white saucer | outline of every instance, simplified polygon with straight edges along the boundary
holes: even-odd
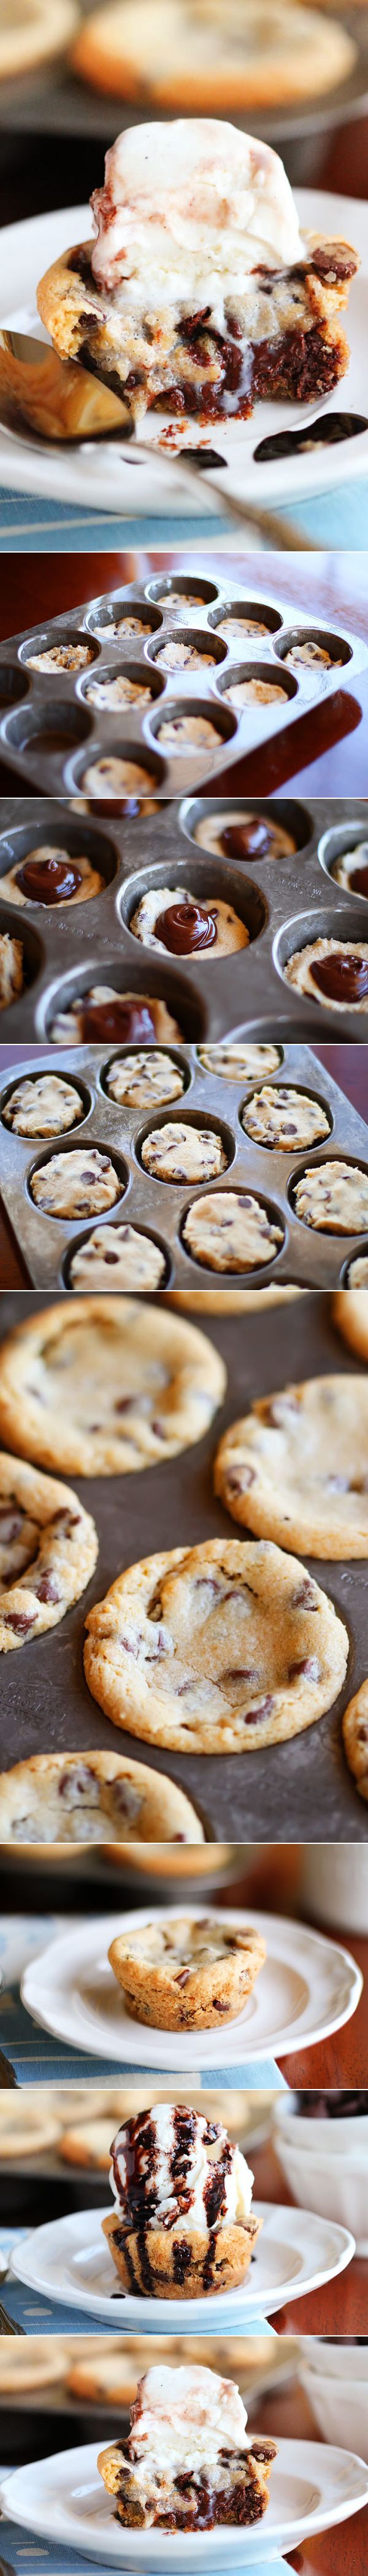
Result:
[[[241,1927],[250,1922],[264,1935],[268,1956],[242,2013],[230,2024],[206,2031],[168,2032],[137,2023],[126,2012],[123,1993],[110,1967],[107,1953],[113,1939],[131,1925],[137,1928],[152,1920],[152,1906],[77,1923],[28,1963],[21,1982],[22,2001],[39,2025],[78,2048],[128,2066],[170,2067],[170,2075],[236,2064],[240,2069],[272,2055],[279,2058],[326,2037],[345,2023],[356,2009],[362,1989],[362,1975],[348,1952],[303,1924],[260,1912],[226,1908],[219,1920]],[[205,1910],[206,1920],[219,1918],[215,1908],[186,1905],[182,1904],[155,1910],[155,1922],[182,1915],[197,1920]]]
[[[249,2527],[218,2528],[208,2533],[172,2534],[152,2529],[125,2530],[114,2517],[113,2498],[108,2498],[96,2465],[98,2450],[104,2447],[103,2433],[100,2445],[90,2443],[19,2468],[0,2483],[0,2501],[6,2515],[29,2530],[46,2537],[49,2545],[63,2546],[103,2562],[105,2566],[142,2571],[142,2576],[189,2576],[189,2571],[232,2570],[271,2560],[282,2550],[289,2551],[311,2536],[343,2522],[368,2501],[368,2467],[354,2454],[313,2441],[280,2440],[271,2473],[269,2506],[261,2523]]]
[[[297,499],[329,490],[368,471],[368,430],[343,443],[261,464],[254,462],[254,451],[262,439],[282,430],[302,427],[330,409],[342,409],[368,417],[368,204],[312,190],[295,192],[301,230],[353,242],[362,262],[350,292],[346,332],[351,354],[347,373],[328,398],[317,399],[309,405],[271,402],[258,405],[250,422],[216,421],[207,431],[190,419],[185,442],[192,448],[206,439],[226,461],[223,487],[260,506],[272,504],[294,509]],[[83,442],[80,449],[55,448],[48,454],[31,441],[20,444],[8,430],[0,430],[0,484],[82,507],[137,515],[151,510],[188,515],[199,508],[198,493],[170,475],[170,451],[164,449],[165,467],[154,458],[167,423],[165,415],[150,413],[143,426],[143,437],[152,447],[152,468],[148,459],[139,463],[132,445]],[[37,315],[36,290],[43,273],[64,250],[92,236],[90,207],[79,205],[3,228],[0,325],[47,338]],[[212,514],[205,473],[201,482],[203,515]],[[185,440],[178,437],[179,452]]]
[[[346,2268],[355,2251],[355,2239],[347,2230],[296,2208],[284,2208],[257,2201],[253,2210],[262,2220],[262,2231],[256,2245],[254,2258],[244,2282],[238,2289],[197,2298],[161,2300],[118,2293],[118,2275],[101,2228],[105,2210],[77,2212],[37,2228],[13,2250],[9,2269],[30,2288],[106,2320],[113,2331],[121,2325],[155,2326],[157,2331],[193,2329],[217,2333],[225,2322],[229,2331],[246,2328],[245,2308],[269,2317],[289,2300],[313,2290]]]

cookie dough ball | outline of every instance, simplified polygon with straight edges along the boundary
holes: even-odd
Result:
[[[244,635],[253,637],[269,639],[270,633],[269,625],[258,616],[228,611],[223,615],[216,631],[226,640],[237,641]]]
[[[164,1254],[154,1240],[135,1227],[124,1224],[99,1227],[90,1234],[73,1256],[68,1275],[68,1285],[70,1289],[112,1290],[137,1290],[151,1292],[163,1287],[166,1275],[166,1262]]]
[[[156,606],[171,612],[171,609],[176,608],[180,611],[184,611],[187,607],[191,609],[197,608],[203,611],[204,603],[202,593],[194,589],[182,590],[177,590],[173,588],[164,592],[156,597]]]
[[[63,644],[56,644],[38,652],[27,656],[27,666],[39,670],[43,673],[48,672],[56,676],[61,672],[79,671],[92,662],[94,658],[93,646],[71,641]]]
[[[78,1150],[53,1155],[33,1173],[30,1183],[30,1190],[35,1203],[45,1214],[71,1222],[76,1218],[93,1216],[114,1205],[121,1196],[124,1184],[114,1168],[108,1155],[93,1146]]]
[[[224,695],[236,711],[251,704],[261,707],[273,702],[285,702],[286,693],[284,687],[275,681],[254,676],[230,682]]]
[[[364,1290],[368,1290],[368,1254],[357,1255],[350,1263],[347,1274],[346,1284],[347,1288],[355,1291]]]
[[[368,1012],[368,942],[322,937],[312,943],[308,943],[288,960],[284,968],[285,980],[303,994],[324,1006],[338,1011],[347,1010]]]
[[[103,710],[119,710],[121,706],[137,704],[140,709],[150,705],[154,691],[148,680],[136,678],[132,679],[125,673],[113,675],[110,671],[103,676],[92,678],[85,690],[85,699]]]
[[[220,1174],[227,1166],[227,1157],[219,1135],[209,1128],[198,1128],[182,1122],[165,1122],[144,1140],[141,1151],[143,1167],[158,1180],[178,1184],[188,1181],[200,1182]]]
[[[283,1240],[284,1230],[270,1219],[261,1201],[248,1191],[227,1191],[206,1196],[195,1202],[185,1218],[182,1241],[194,1260],[213,1270],[242,1272],[262,1266],[273,1260]]]
[[[79,852],[77,858],[62,847],[46,843],[29,850],[21,861],[16,861],[10,871],[1,878],[1,896],[21,906],[31,903],[54,907],[65,902],[72,904],[89,899],[103,891],[104,880],[99,871],[93,867],[87,855]]]
[[[186,668],[192,670],[197,670],[203,667],[214,667],[216,656],[214,651],[199,648],[179,637],[169,638],[160,647],[156,656],[156,661],[158,665],[169,671]]]
[[[140,763],[128,757],[105,754],[88,765],[82,777],[81,786],[88,798],[114,798],[136,794],[144,799],[149,788],[154,787],[155,781],[152,773]]]
[[[368,1803],[368,1681],[365,1680],[356,1694],[350,1702],[343,1717],[342,1728],[344,1747],[348,1764],[361,1797]]]
[[[43,1138],[56,1135],[68,1130],[83,1120],[85,1112],[83,1102],[73,1083],[59,1074],[42,1072],[18,1081],[2,1109],[3,1122],[15,1133],[22,1137],[34,1137]]]
[[[363,840],[352,849],[341,853],[334,861],[330,870],[331,878],[349,893],[356,893],[363,897],[368,897],[368,841]]]
[[[288,1739],[329,1709],[344,1679],[348,1653],[348,1636],[330,1601],[293,1557],[272,1544],[220,1539],[159,1553],[126,1570],[88,1617],[85,1668],[89,1688],[112,1722],[149,1741],[189,1753],[243,1752],[263,1749],[269,1743]]]
[[[158,729],[157,737],[164,750],[169,750],[173,753],[181,753],[189,755],[198,751],[219,749],[220,743],[219,728],[207,717],[189,713],[167,716]]]
[[[21,942],[10,934],[4,932],[0,937],[0,1010],[8,1008],[18,999],[23,990],[24,977],[23,970],[23,947]]]
[[[108,1475],[140,1470],[175,1454],[203,1437],[223,1396],[227,1372],[218,1352],[200,1331],[159,1305],[143,1308],[139,1299],[90,1295],[37,1310],[0,1347],[0,1433],[19,1450],[47,1465],[56,1461],[82,1475]]]
[[[108,1043],[112,1041],[146,1041],[180,1039],[183,1034],[178,1023],[167,1007],[165,1001],[154,995],[120,991],[108,985],[96,985],[60,1008],[50,1026],[49,1037],[58,1044],[74,1044],[79,1040]]]
[[[194,837],[197,844],[209,851],[237,862],[279,858],[296,852],[296,841],[284,827],[266,814],[262,815],[242,810],[230,805],[229,809],[223,809],[199,821],[195,827]]]
[[[328,1559],[359,1558],[368,1556],[368,1378],[351,1374],[320,1377],[282,1388],[273,1395],[258,1400],[246,1417],[235,1422],[221,1440],[215,1467],[215,1488],[232,1516],[262,1536],[270,1536],[279,1544],[286,1540],[297,1552]]]
[[[264,1085],[242,1110],[241,1119],[244,1130],[255,1142],[269,1148],[287,1152],[294,1152],[300,1147],[317,1142],[330,1132],[328,1119],[317,1100],[302,1092],[287,1086]],[[310,1179],[319,1178],[319,1174],[311,1174]],[[368,1185],[367,1181],[367,1207],[368,1203]],[[295,1191],[295,1204],[298,1199]],[[298,1184],[301,1190],[304,1184]],[[299,1206],[298,1213],[303,1213]]]
[[[292,668],[297,667],[315,668],[324,670],[334,666],[342,667],[342,656],[331,655],[327,647],[310,638],[304,642],[295,642],[283,658],[286,665]]]
[[[249,945],[249,932],[230,904],[214,896],[199,900],[188,889],[180,885],[175,888],[162,887],[148,890],[142,897],[130,921],[130,931],[149,948],[181,957],[199,955],[203,960],[208,957],[216,959]]]
[[[161,1842],[203,1843],[203,1831],[190,1802],[180,1788],[160,1773],[113,1753],[91,1751],[31,1757],[0,1777],[0,1829],[2,1842],[33,1844],[132,1844],[134,1853],[137,1841],[145,1844]],[[113,2133],[113,2116],[110,2110],[109,2144]]]
[[[221,1044],[197,1047],[198,1059],[205,1070],[219,1077],[239,1083],[266,1077],[279,1069],[282,1058],[282,1050],[275,1045],[240,1044],[230,1041]]]
[[[152,1105],[181,1097],[185,1087],[184,1069],[178,1066],[167,1053],[152,1047],[148,1050],[142,1048],[120,1059],[115,1059],[105,1073],[105,1087],[109,1096],[120,1105],[139,1110],[150,1109]]]
[[[333,1301],[333,1319],[342,1335],[356,1356],[368,1361],[368,1290],[355,1277],[352,1289],[337,1291]],[[359,1263],[350,1266],[356,1271]]]
[[[124,612],[120,619],[114,620],[106,626],[96,630],[104,642],[112,642],[119,637],[128,638],[139,635],[145,637],[153,631],[148,621],[132,610]]]
[[[337,1158],[306,1171],[295,1187],[294,1197],[296,1212],[300,1219],[316,1230],[337,1233],[359,1233],[368,1227],[368,1175],[356,1166],[341,1161]]]

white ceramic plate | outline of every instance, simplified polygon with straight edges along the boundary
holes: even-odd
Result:
[[[272,502],[293,509],[298,498],[329,490],[368,471],[368,430],[345,443],[261,465],[254,462],[254,452],[261,439],[283,429],[302,426],[330,408],[347,410],[368,417],[368,204],[314,191],[299,191],[296,200],[302,230],[350,240],[360,253],[361,267],[350,294],[346,332],[351,353],[348,373],[327,399],[309,405],[272,403],[259,405],[250,423],[222,422],[211,425],[207,433],[191,419],[185,437],[191,448],[205,438],[226,459],[227,471],[218,478],[240,497],[261,505]],[[117,514],[179,510],[185,515],[198,508],[198,495],[169,473],[169,454],[164,450],[166,472],[154,456],[167,424],[163,414],[151,414],[142,433],[152,447],[152,463],[135,458],[134,447],[84,442],[79,450],[56,449],[49,455],[32,443],[21,444],[7,431],[0,431],[0,483],[18,490]],[[64,249],[91,236],[91,210],[86,205],[35,218],[3,229],[0,324],[47,337],[37,318],[36,291],[39,278]],[[201,483],[204,516],[212,512],[204,474]]]
[[[109,1965],[108,1948],[124,1927],[138,1927],[152,1921],[152,1906],[76,1924],[27,1965],[21,1985],[22,2000],[39,2025],[76,2047],[130,2066],[170,2067],[170,2073],[229,2065],[247,2066],[269,2055],[280,2057],[323,2038],[346,2023],[357,2006],[362,1988],[362,1975],[348,1952],[304,1925],[252,1909],[250,1918],[243,1910],[227,1908],[220,1920],[240,1928],[250,1921],[264,1935],[268,1957],[242,2013],[231,2023],[213,2031],[169,2032],[138,2024],[125,2010],[123,1993]],[[164,1908],[164,1922],[185,1912],[187,1918],[198,1920],[203,1909],[182,1904]],[[206,1919],[217,1920],[216,1909],[206,1907]]]
[[[142,2576],[189,2575],[189,2571],[231,2569],[272,2560],[280,2550],[291,2551],[303,2540],[344,2521],[368,2501],[368,2470],[356,2454],[310,2441],[279,2440],[278,2454],[271,2471],[270,2500],[265,2517],[258,2526],[218,2529],[208,2533],[172,2535],[158,2530],[125,2530],[114,2517],[113,2502],[107,2495],[95,2464],[100,2445],[88,2444],[18,2469],[0,2484],[0,2501],[6,2514],[26,2528],[46,2537],[50,2545],[62,2545],[114,2568],[142,2570]]]
[[[257,2242],[254,2259],[243,2284],[238,2289],[191,2300],[144,2298],[118,2292],[118,2275],[102,2231],[102,2219],[108,2212],[89,2210],[72,2214],[38,2228],[13,2251],[10,2267],[17,2278],[35,2290],[106,2320],[114,2331],[122,2322],[126,2327],[154,2325],[157,2331],[193,2329],[217,2333],[223,2324],[235,2331],[246,2326],[246,2310],[269,2316],[289,2300],[314,2289],[344,2270],[355,2252],[355,2239],[348,2231],[300,2210],[256,2201],[255,2214],[262,2219],[262,2232]]]

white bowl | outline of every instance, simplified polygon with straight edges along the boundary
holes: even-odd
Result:
[[[343,2160],[324,2153],[309,2152],[295,2144],[286,2125],[277,2132],[276,2142],[278,2159],[297,2205],[322,2218],[328,2218],[350,2229],[355,2239],[356,2251],[362,2256],[368,2255],[368,2153],[360,2159],[352,2154]]]
[[[358,2356],[355,2346],[352,2354],[343,2344],[341,2358],[341,2377],[327,2376],[327,2354],[323,2373],[320,2377],[308,2364],[303,2365],[300,2374],[304,2388],[309,2399],[318,2429],[327,2443],[343,2443],[348,2447],[353,2438],[359,2445],[359,2454],[368,2464],[368,2375],[365,2386],[360,2378],[350,2378],[350,2358],[354,2367]]]
[[[366,2156],[368,2172],[368,2113],[350,2114],[345,2118],[323,2119],[315,2121],[295,2108],[298,2098],[297,2091],[289,2090],[274,2101],[274,2121],[278,2130],[286,2124],[295,2146],[306,2148],[308,2153],[340,2158],[352,2151],[359,2161]],[[279,2151],[279,2139],[277,2134],[274,2141]]]
[[[332,2379],[343,2383],[344,2390],[352,2385],[360,2389],[362,2396],[368,2395],[368,2342],[357,2344],[347,2338],[339,2338],[333,2341],[327,2338],[314,2338],[310,2340],[307,2336],[299,2338],[299,2350],[303,2364],[313,2377],[323,2381]]]

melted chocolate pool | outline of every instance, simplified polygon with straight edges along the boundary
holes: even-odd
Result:
[[[150,1041],[156,1034],[153,1016],[148,1003],[128,999],[117,993],[110,1001],[103,1003],[92,1003],[87,1000],[82,1007],[82,1035],[84,1039],[110,1039]]]
[[[368,996],[368,960],[353,954],[345,955],[335,953],[330,956],[316,961],[311,967],[311,975],[319,990],[330,999],[340,1003],[356,1005]]]
[[[220,836],[221,848],[225,855],[239,859],[267,856],[272,848],[274,839],[273,831],[262,818],[252,817],[248,822],[225,826]]]

